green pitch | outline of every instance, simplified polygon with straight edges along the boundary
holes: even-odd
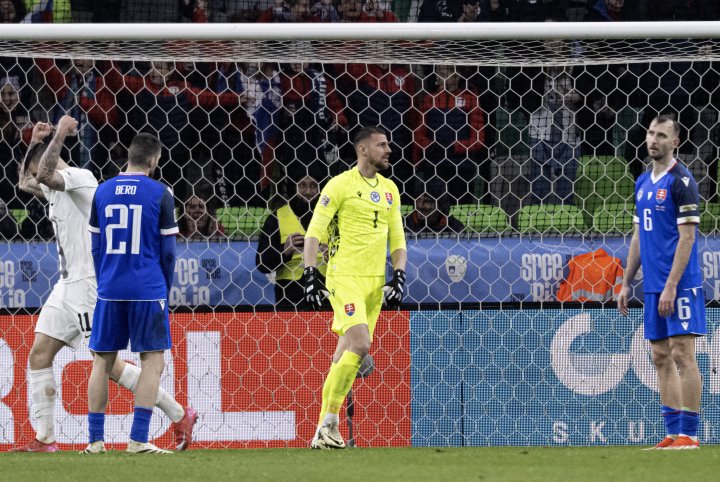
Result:
[[[692,480],[696,481],[717,480],[720,463],[720,446],[702,446],[699,450],[681,451],[642,451],[640,447],[627,447],[544,448],[540,447],[406,448],[360,448],[328,452],[303,449],[229,450],[200,450],[168,455],[128,455],[121,452],[110,452],[104,455],[86,456],[68,452],[53,454],[18,454],[0,453],[0,480],[23,481],[51,480],[76,482],[81,480],[116,481],[126,482],[160,480],[167,482],[190,480],[203,482],[256,480],[263,481],[313,480],[318,481],[410,481],[427,480],[450,481],[562,481],[575,480],[636,481]]]

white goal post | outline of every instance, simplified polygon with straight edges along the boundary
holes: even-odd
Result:
[[[394,62],[408,64],[429,64],[460,61],[464,65],[515,65],[519,64],[645,62],[650,58],[668,60],[719,59],[720,55],[717,39],[720,35],[720,22],[607,22],[499,23],[388,23],[194,24],[5,24],[0,34],[4,55],[41,56],[68,58],[79,56],[113,59],[156,59],[230,61],[268,61],[363,62]],[[589,48],[584,54],[558,58],[528,56],[539,41],[552,39],[586,41]],[[654,44],[644,48],[618,49],[616,42],[633,39],[668,40],[667,51]],[[685,43],[676,40],[695,40]]]

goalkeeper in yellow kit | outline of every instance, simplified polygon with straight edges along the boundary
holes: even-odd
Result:
[[[390,148],[384,130],[374,127],[366,127],[357,132],[353,142],[359,160],[355,167],[331,179],[322,191],[306,234],[304,246],[304,275],[305,301],[315,309],[320,309],[322,300],[328,295],[334,311],[332,330],[340,336],[332,364],[322,390],[322,404],[317,431],[310,446],[315,449],[340,449],[346,447],[339,430],[339,412],[364,358],[368,353],[381,306],[398,307],[403,299],[407,254],[400,207],[400,198],[397,186],[377,172],[389,167]],[[315,266],[320,240],[325,231],[329,231],[329,260],[326,274],[327,288],[322,284]],[[386,283],[385,273],[388,242],[393,266],[393,279]]]

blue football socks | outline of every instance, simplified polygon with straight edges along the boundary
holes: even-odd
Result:
[[[97,441],[104,441],[104,428],[105,414],[104,412],[98,413],[88,412],[89,428],[89,444]]]
[[[134,411],[134,417],[130,435],[130,439],[134,441],[144,443],[148,442],[149,426],[153,410],[150,408],[135,406]]]
[[[680,432],[681,410],[666,406],[662,406],[661,410],[664,420],[668,436],[669,435],[678,435]]]
[[[697,437],[697,433],[699,422],[699,413],[685,409],[682,409],[680,416],[680,433],[692,437]]]

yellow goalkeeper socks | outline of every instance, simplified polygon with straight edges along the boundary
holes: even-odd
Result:
[[[333,362],[324,383],[322,391],[322,402],[321,409],[319,417],[318,426],[322,426],[328,408],[330,380],[337,366],[337,363]]]
[[[334,368],[330,373],[327,380],[328,390],[328,398],[327,413],[336,415],[340,412],[344,399],[351,388],[362,361],[361,357],[353,352],[346,350],[342,355]]]

